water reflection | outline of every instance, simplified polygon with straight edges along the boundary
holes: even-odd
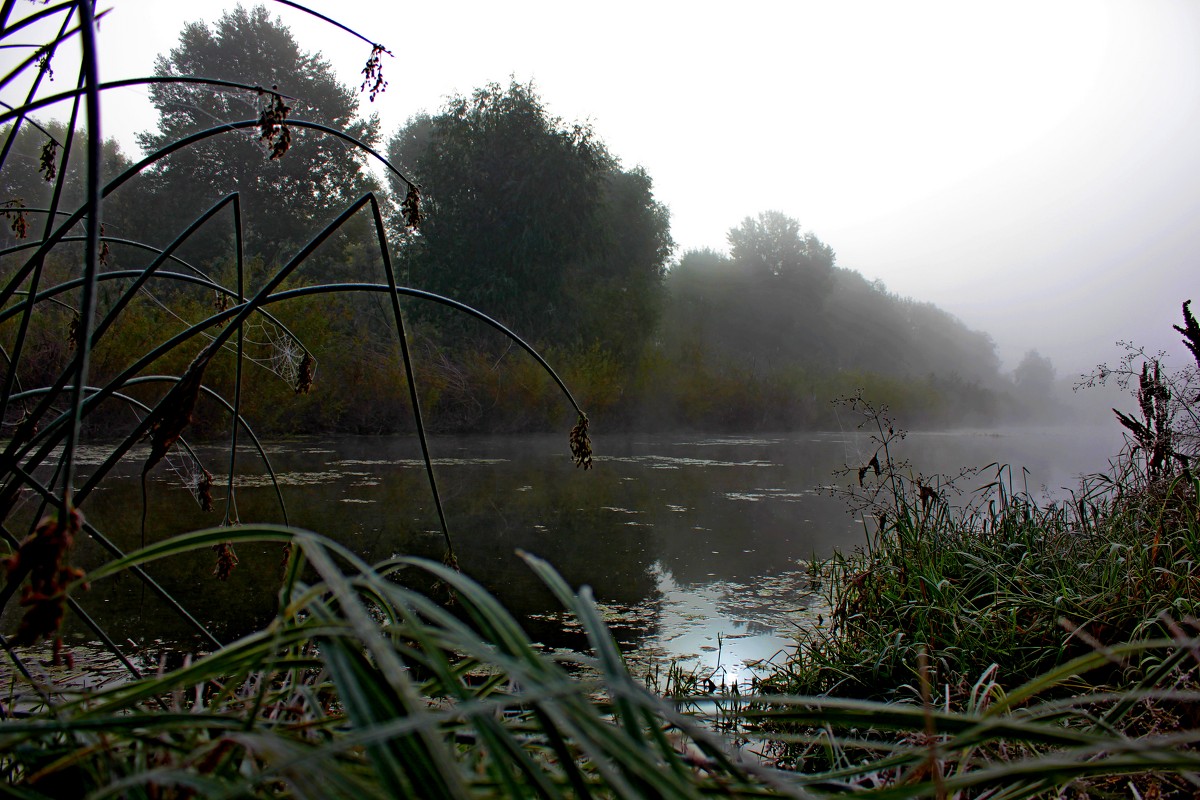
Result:
[[[515,554],[524,549],[553,563],[571,585],[591,585],[624,644],[647,656],[695,660],[734,676],[746,661],[768,658],[787,644],[796,627],[816,623],[802,563],[863,542],[864,530],[839,501],[818,491],[838,466],[865,463],[874,450],[864,434],[843,432],[746,438],[642,436],[599,438],[593,471],[575,470],[563,435],[432,440],[443,501],[462,568],[498,596],[547,647],[584,646],[582,634],[563,624],[552,597]],[[346,437],[271,443],[267,448],[286,502],[289,523],[330,535],[372,563],[401,554],[442,558],[442,540],[416,440],[405,437]],[[909,434],[902,452],[926,473],[1007,460],[1032,491],[1076,486],[1078,474],[1101,468],[1120,442],[1114,431],[1009,431]],[[272,615],[281,571],[280,546],[238,546],[240,564],[226,584],[212,577],[213,559],[207,551],[151,566],[150,572],[221,639],[230,640],[264,623]],[[191,631],[136,580],[103,581],[79,599],[117,640],[194,642]],[[134,452],[119,479],[111,480],[88,501],[87,517],[126,551],[141,542],[140,457]],[[219,523],[221,513],[203,514],[173,471],[162,466],[149,477],[146,540]],[[260,462],[248,455],[238,457],[237,516],[243,521],[282,521],[276,494]],[[219,447],[200,447],[200,458],[215,475],[229,458]],[[79,557],[87,566],[106,559],[96,544],[83,542]],[[225,504],[219,475],[214,493],[219,510]]]

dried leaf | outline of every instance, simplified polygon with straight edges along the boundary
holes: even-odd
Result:
[[[212,356],[212,349],[204,349],[193,361],[183,376],[162,399],[152,413],[153,422],[150,427],[151,451],[143,468],[143,476],[156,466],[176,442],[192,419],[192,413],[201,388],[204,372]]]
[[[18,645],[32,645],[40,639],[56,635],[62,623],[67,597],[66,590],[70,583],[82,577],[83,572],[66,563],[76,535],[82,529],[83,517],[79,510],[72,510],[63,517],[56,513],[48,514],[38,524],[33,533],[21,542],[16,553],[4,561],[9,580],[19,579],[22,574],[29,573],[29,583],[24,587],[20,603],[26,610],[19,624],[17,634],[9,641]]]

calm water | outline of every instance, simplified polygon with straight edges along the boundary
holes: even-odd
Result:
[[[549,559],[572,585],[591,585],[621,641],[644,657],[681,659],[734,678],[747,660],[769,658],[790,642],[789,635],[823,611],[808,592],[802,562],[863,543],[863,527],[839,501],[820,491],[840,466],[865,464],[874,450],[864,435],[851,431],[744,437],[596,435],[594,469],[586,473],[573,467],[564,435],[479,438],[436,437],[430,442],[449,523],[463,569],[498,595],[548,647],[582,646],[583,637],[557,616],[552,598],[514,553],[519,548]],[[416,441],[409,437],[344,437],[268,443],[267,451],[281,485],[290,523],[333,536],[373,563],[401,553],[441,557],[441,536]],[[924,475],[997,461],[1014,465],[1013,475],[1037,496],[1077,486],[1079,475],[1102,469],[1121,442],[1114,425],[1109,429],[977,431],[909,434],[898,453]],[[228,583],[212,578],[213,557],[208,551],[152,567],[151,572],[222,639],[232,639],[270,618],[280,575],[279,546],[238,547],[241,563]],[[191,632],[132,579],[103,582],[79,598],[116,638],[144,644],[158,639],[190,645]],[[89,519],[125,549],[139,545],[142,504],[138,476],[144,453],[129,460],[122,476],[92,496],[84,510]],[[220,522],[222,511],[204,514],[171,468],[161,464],[150,477],[147,539]],[[237,506],[242,521],[282,521],[279,504],[256,455],[239,456]],[[218,477],[228,469],[228,459],[218,447],[197,449],[205,466]],[[102,557],[95,544],[83,543],[79,560],[97,564]],[[979,486],[995,475],[992,470],[967,484]],[[214,494],[222,510],[225,492],[219,482]]]

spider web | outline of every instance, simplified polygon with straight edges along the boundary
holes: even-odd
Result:
[[[269,321],[263,320],[245,325],[245,345],[260,348],[263,352],[255,354],[244,351],[247,358],[262,367],[275,374],[294,389],[299,386],[302,373],[302,367],[306,354],[304,347],[292,336]]]
[[[243,355],[246,359],[274,374],[298,392],[303,391],[303,379],[311,380],[316,371],[316,360],[295,337],[271,321],[260,316],[255,321],[243,323],[244,345]],[[185,319],[143,287],[142,294],[164,311],[184,324],[189,324]],[[223,348],[232,352],[237,351],[234,345],[226,343]],[[202,334],[211,341],[216,337],[206,332]],[[306,357],[309,361],[307,373],[304,365]]]
[[[168,468],[174,472],[178,477],[182,486],[190,492],[200,507],[204,510],[211,510],[212,506],[211,490],[213,483],[213,477],[190,451],[182,450],[177,446],[172,448],[163,456]]]

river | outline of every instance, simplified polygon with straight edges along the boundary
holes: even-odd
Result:
[[[722,680],[735,680],[749,662],[771,658],[789,645],[797,628],[813,625],[827,612],[809,590],[805,562],[864,543],[864,524],[825,490],[838,467],[865,465],[875,450],[867,435],[848,425],[847,431],[743,436],[594,434],[595,468],[586,472],[573,466],[565,436],[433,437],[430,443],[448,523],[463,570],[496,593],[546,647],[582,647],[583,635],[557,614],[555,602],[515,554],[519,548],[549,559],[572,586],[590,585],[621,643],[643,663],[676,661]],[[441,558],[442,538],[417,442],[412,436],[317,438],[268,442],[265,447],[281,487],[290,523],[329,535],[373,563],[403,553]],[[908,434],[896,453],[925,475],[996,462],[1010,464],[1013,482],[1036,497],[1064,495],[1084,474],[1102,470],[1121,445],[1116,425],[1104,428],[980,430]],[[150,571],[222,640],[229,640],[266,622],[273,610],[280,572],[280,546],[241,546],[240,563],[227,583],[212,577],[213,555],[206,551],[152,566]],[[131,578],[100,582],[79,599],[118,641],[130,640],[140,648],[159,642],[186,649],[200,646],[189,628]],[[203,513],[177,474],[192,471],[177,455],[150,474],[146,539],[220,523],[226,497],[219,477],[214,493],[218,511]],[[133,549],[141,539],[140,455],[136,451],[84,506],[88,518],[123,548]],[[283,520],[278,501],[257,455],[247,449],[238,457],[237,512],[242,522]],[[201,446],[195,452],[215,476],[227,471],[228,456],[217,446]],[[95,543],[82,542],[77,558],[87,566],[103,558]],[[994,467],[962,483],[967,490],[995,476]],[[103,456],[101,448],[86,448],[83,471]],[[74,637],[87,637],[75,622],[69,629]]]

